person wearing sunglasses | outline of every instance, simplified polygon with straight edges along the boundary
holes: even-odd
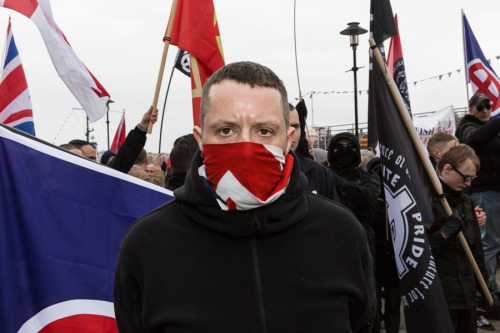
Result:
[[[471,197],[475,205],[481,207],[486,215],[486,223],[481,228],[481,233],[485,258],[486,268],[490,277],[490,282],[496,290],[500,290],[495,279],[495,275],[497,264],[497,255],[500,251],[500,117],[492,118],[492,114],[497,108],[498,99],[493,99],[485,93],[477,93],[470,98],[469,105],[469,113],[460,121],[455,134],[461,143],[465,143],[473,148],[481,163],[481,168],[477,174],[477,178],[471,180]]]
[[[479,169],[480,163],[472,148],[464,144],[460,144],[449,149],[441,158],[437,164],[436,171],[440,179],[444,194],[454,214],[448,217],[437,195],[432,202],[434,222],[428,233],[428,237],[445,297],[452,322],[456,332],[476,332],[476,282],[473,268],[457,236],[461,230],[485,280],[488,281],[488,274],[485,270],[483,248],[480,232],[472,200],[464,191],[476,177],[476,173]],[[498,305],[498,299],[497,294],[492,296]]]

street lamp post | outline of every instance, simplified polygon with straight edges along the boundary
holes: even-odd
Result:
[[[110,99],[109,99],[107,103],[106,104],[107,111],[106,114],[107,133],[107,145],[108,151],[110,148],[110,140],[109,123],[110,123],[109,118],[109,104],[114,103],[114,101]]]
[[[353,65],[352,69],[354,76],[354,91],[355,125],[355,134],[359,140],[358,119],[358,113],[357,90],[357,70],[359,69],[356,64],[356,50],[359,43],[358,36],[367,32],[367,30],[359,27],[359,22],[349,22],[347,28],[340,32],[340,34],[345,35],[350,35],[350,45],[353,50]]]

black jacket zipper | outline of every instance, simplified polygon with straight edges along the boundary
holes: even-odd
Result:
[[[257,241],[254,237],[251,240],[251,247],[252,259],[254,270],[255,279],[257,296],[258,309],[258,313],[261,330],[263,333],[267,333],[267,324],[265,310],[263,294],[260,267],[259,259],[258,258]],[[260,230],[261,225],[254,214],[254,220],[256,227],[257,234]]]

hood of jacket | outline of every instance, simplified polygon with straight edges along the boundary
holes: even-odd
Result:
[[[327,156],[330,163],[330,165],[332,165],[333,155],[333,147],[337,141],[341,140],[342,139],[346,139],[352,142],[357,147],[356,156],[356,161],[353,165],[354,168],[359,166],[361,159],[360,146],[359,141],[355,135],[349,132],[343,132],[335,135],[330,141],[328,148],[328,154]]]
[[[291,227],[302,220],[309,210],[310,205],[304,191],[307,184],[307,178],[301,173],[298,159],[294,153],[290,151],[294,159],[293,169],[288,186],[285,192],[279,199],[272,203],[255,209],[244,211],[223,211],[218,204],[209,184],[205,183],[198,173],[198,169],[204,161],[199,150],[194,157],[184,185],[174,191],[174,195],[180,203],[180,208],[188,218],[208,229],[234,238],[257,237],[262,237],[270,235]]]

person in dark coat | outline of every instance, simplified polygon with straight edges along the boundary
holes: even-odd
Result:
[[[476,324],[476,281],[474,271],[461,244],[457,235],[461,230],[485,280],[488,281],[488,274],[485,269],[483,249],[480,232],[472,199],[463,191],[475,177],[480,165],[479,161],[472,148],[464,144],[460,144],[451,148],[442,156],[437,165],[437,173],[441,182],[444,194],[454,215],[448,216],[445,211],[439,197],[435,197],[432,204],[434,219],[434,223],[427,233],[429,241],[435,261],[439,277],[455,332],[471,333],[477,331]]]
[[[374,315],[374,284],[371,259],[364,230],[353,214],[340,204],[305,191],[307,179],[300,171],[299,162],[290,148],[295,132],[288,122],[289,110],[286,90],[281,80],[268,68],[252,62],[237,62],[226,65],[213,74],[203,87],[200,120],[201,128],[195,126],[194,133],[201,147],[194,158],[184,186],[174,191],[175,199],[144,216],[133,224],[122,241],[115,276],[114,303],[117,326],[121,332],[368,332]]]
[[[174,190],[184,185],[186,176],[191,164],[194,155],[199,149],[198,144],[193,134],[187,134],[176,139],[170,154],[170,161],[171,165],[167,172],[165,183],[165,188],[173,191]]]
[[[377,173],[373,171],[369,171],[360,165],[361,161],[360,146],[358,138],[350,132],[343,132],[334,136],[331,140],[328,149],[328,160],[330,169],[340,178],[340,183],[337,187],[337,192],[341,203],[351,210],[365,228],[367,232],[372,253],[374,253],[374,233],[370,225],[373,214],[374,208],[381,190],[381,182]]]
[[[136,127],[129,132],[125,140],[118,151],[115,157],[107,165],[113,169],[117,170],[124,173],[128,173],[134,164],[139,155],[145,146],[147,129],[150,121],[154,124],[157,120],[158,115],[157,112],[152,113],[152,107],[150,107]]]
[[[306,190],[330,199],[335,201],[339,201],[336,189],[336,185],[338,184],[337,177],[332,171],[320,163],[316,162],[310,154],[309,151],[309,145],[305,133],[305,119],[307,112],[304,105],[300,105],[305,102],[302,100],[298,106],[302,111],[300,115],[298,111],[292,104],[289,104],[290,112],[289,118],[290,126],[295,128],[296,138],[292,143],[291,149],[294,151],[300,163],[301,170],[308,179]]]
[[[490,277],[490,282],[494,287],[496,291],[500,291],[495,278],[495,274],[497,266],[497,256],[500,252],[500,118],[491,118],[491,114],[492,106],[490,97],[486,94],[480,93],[472,96],[469,102],[469,113],[460,121],[456,131],[456,135],[460,142],[468,145],[473,148],[481,163],[481,168],[478,172],[477,177],[471,183],[470,188],[472,192],[471,197],[475,205],[481,207],[484,211],[486,215],[486,223],[481,229],[482,242],[484,247],[485,261],[486,268]]]

